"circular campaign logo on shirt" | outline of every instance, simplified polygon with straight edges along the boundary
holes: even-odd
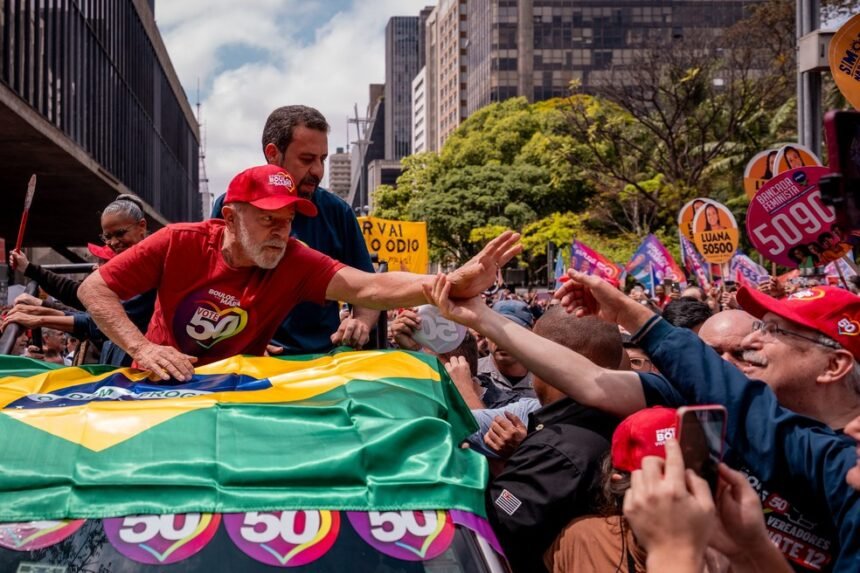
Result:
[[[180,350],[188,354],[199,355],[217,344],[242,332],[248,323],[248,312],[239,306],[240,301],[237,296],[211,288],[203,288],[189,294],[177,305],[172,326],[174,337]]]
[[[423,561],[433,559],[446,551],[453,540],[455,526],[446,511],[412,511],[367,512],[348,512],[347,517],[353,528],[364,541],[383,554],[405,561]]]
[[[219,514],[197,513],[185,514],[147,515],[103,519],[103,526],[110,543],[119,553],[136,562],[154,565],[176,563],[194,555],[204,548],[214,536],[222,518]]]
[[[245,554],[259,562],[276,567],[296,567],[308,564],[320,558],[330,550],[338,536],[340,528],[340,514],[336,511],[324,511],[308,510],[304,511],[248,512],[223,515],[225,527],[230,538]]]
[[[30,551],[45,548],[60,542],[69,537],[82,527],[86,520],[79,519],[77,520],[48,520],[14,523],[6,523],[0,524],[0,546],[17,551]]]

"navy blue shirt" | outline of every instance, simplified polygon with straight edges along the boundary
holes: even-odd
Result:
[[[750,482],[761,496],[770,537],[797,571],[828,571],[854,573],[860,572],[860,494],[846,483],[845,476],[857,460],[854,440],[818,421],[798,414],[779,405],[775,394],[763,382],[751,380],[700,340],[691,330],[673,327],[661,318],[639,339],[639,344],[666,378],[651,374],[639,374],[648,405],[720,404],[728,408],[725,460],[728,465],[746,473]]]
[[[375,272],[358,222],[350,206],[337,196],[318,186],[311,197],[318,210],[317,217],[307,217],[297,213],[292,225],[291,235],[312,248],[344,264],[366,272]],[[333,348],[330,338],[340,325],[338,304],[334,301],[328,301],[322,306],[307,301],[296,305],[286,318],[274,336],[273,343],[282,346],[288,354],[325,353]],[[213,206],[212,218],[220,218],[225,195],[217,198]]]

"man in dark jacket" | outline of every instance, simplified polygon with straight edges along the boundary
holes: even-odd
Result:
[[[601,461],[608,449],[618,419],[593,408],[582,406],[536,377],[532,384],[542,407],[529,416],[527,436],[513,453],[502,471],[488,486],[487,509],[489,520],[515,572],[531,572],[545,571],[542,555],[564,526],[573,518],[593,512],[594,489],[599,483]],[[549,309],[537,322],[534,329],[536,334],[579,353],[608,368],[617,368],[622,356],[621,334],[615,326],[592,317],[578,319],[566,314],[558,305]]]

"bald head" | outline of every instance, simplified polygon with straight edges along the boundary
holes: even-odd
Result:
[[[756,320],[753,316],[743,310],[727,310],[718,313],[705,321],[698,333],[701,339],[725,359],[741,369],[745,364],[741,356],[744,350],[742,343],[744,339],[752,330],[752,323]]]

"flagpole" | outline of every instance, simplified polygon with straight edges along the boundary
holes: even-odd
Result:
[[[839,277],[845,289],[851,291],[849,286],[839,263],[840,263],[842,259],[838,259],[833,263],[836,269]]]

